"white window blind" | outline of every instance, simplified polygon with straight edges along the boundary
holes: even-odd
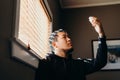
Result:
[[[30,46],[30,49],[34,51],[36,55],[41,57],[45,57],[46,53],[50,52],[49,51],[49,44],[48,39],[51,32],[51,24],[49,16],[46,12],[44,8],[42,2],[41,4],[40,0],[20,0],[20,10],[19,25],[18,35],[18,39],[24,43],[25,45]]]

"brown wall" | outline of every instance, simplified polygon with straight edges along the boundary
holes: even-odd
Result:
[[[53,24],[52,28],[53,26],[53,31],[59,28],[60,28],[62,27],[58,25],[62,24],[60,23],[61,21],[61,10],[59,0],[54,0],[50,1],[52,0],[46,0],[49,2],[50,8],[52,12],[53,16]]]
[[[85,8],[69,9],[64,9],[63,11],[62,22],[63,24],[61,25],[65,27],[63,28],[66,29],[70,35],[72,39],[74,48],[73,57],[76,58],[80,57],[84,58],[88,58],[92,57],[92,52],[91,41],[98,38],[98,36],[94,30],[91,26],[88,20],[88,17],[91,16],[96,16],[101,20],[104,27],[104,29],[108,40],[109,39],[120,38],[120,9],[120,5],[112,5],[108,6],[103,6],[93,7]],[[118,71],[106,71],[102,72],[99,72],[89,75],[87,80],[119,80],[120,78],[119,73],[120,75],[120,72]]]
[[[15,4],[14,5],[14,1],[17,1],[15,0],[0,0],[0,80],[34,80],[35,70],[30,67],[26,66],[26,65],[21,63],[17,61],[12,59],[11,56],[12,52],[11,54],[11,50],[10,41],[9,43],[11,36],[12,38],[12,34],[14,30],[14,26],[13,22],[14,16],[13,16]],[[57,26],[59,23],[59,19],[58,12],[59,14],[58,4],[57,6],[58,2],[55,0],[54,1],[54,3],[49,1],[52,12],[54,15],[53,24],[54,24],[53,26]],[[57,27],[53,27],[55,28]]]

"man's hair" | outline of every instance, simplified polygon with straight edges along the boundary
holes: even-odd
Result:
[[[49,42],[51,50],[51,52],[54,52],[54,49],[52,45],[52,42],[57,41],[57,33],[60,32],[66,32],[66,31],[62,29],[57,29],[59,30],[54,30],[56,31],[52,32],[49,38]]]

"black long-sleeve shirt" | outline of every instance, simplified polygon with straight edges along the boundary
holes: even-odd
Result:
[[[99,70],[106,65],[107,61],[107,51],[106,38],[99,38],[99,43],[97,53],[96,59],[92,59],[92,61],[88,61],[81,59],[78,60],[77,58],[77,60],[73,59],[69,59],[57,56],[58,55],[53,54],[48,56],[47,59],[43,60],[39,60],[39,66],[37,70],[36,69],[36,73],[35,80],[85,80],[86,78],[85,76],[88,74],[92,73]]]

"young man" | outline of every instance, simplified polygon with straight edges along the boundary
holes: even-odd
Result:
[[[96,59],[91,60],[93,61],[82,60],[82,59],[76,60],[69,57],[67,56],[72,52],[73,48],[72,45],[71,40],[68,35],[64,30],[60,29],[52,33],[50,37],[50,43],[52,51],[53,54],[50,54],[46,59],[42,60],[39,61],[39,66],[36,72],[35,80],[86,80],[85,76],[88,74],[92,73],[99,70],[104,66],[106,65],[107,61],[107,52],[106,39],[104,31],[102,27],[102,25],[99,20],[95,17],[89,17],[89,20],[92,25],[97,33],[98,33],[99,39],[99,47],[97,53]]]

